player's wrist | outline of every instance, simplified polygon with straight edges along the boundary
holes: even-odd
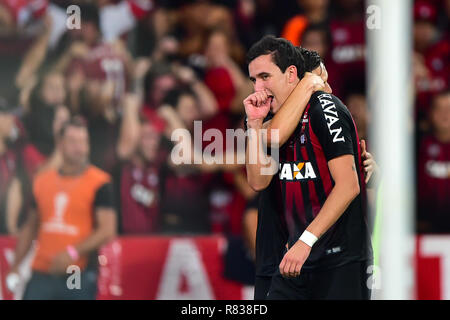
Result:
[[[6,285],[8,289],[12,292],[14,292],[16,289],[20,281],[20,274],[16,271],[12,272],[12,271],[7,275],[6,280]]]
[[[262,118],[256,119],[252,119],[246,118],[247,126],[249,128],[258,129],[262,128],[264,118],[263,120]]]
[[[299,238],[299,240],[306,244],[307,245],[312,248],[312,247],[318,239],[314,234],[306,230],[305,230]]]
[[[67,252],[73,261],[77,261],[79,258],[79,253],[77,249],[72,245],[70,245],[66,247]]]

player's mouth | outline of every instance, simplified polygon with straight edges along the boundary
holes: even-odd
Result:
[[[272,105],[274,100],[274,96],[273,95],[269,95],[268,97],[270,108],[274,107]]]

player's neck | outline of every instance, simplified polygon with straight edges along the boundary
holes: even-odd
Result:
[[[319,23],[325,20],[326,18],[326,12],[321,10],[312,10],[307,13],[308,18],[315,23]]]
[[[87,168],[88,164],[89,163],[85,163],[81,165],[74,165],[67,163],[63,163],[59,171],[60,174],[64,176],[77,176],[83,173],[86,168]]]

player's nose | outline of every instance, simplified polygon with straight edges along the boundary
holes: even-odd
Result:
[[[257,79],[254,84],[254,90],[255,92],[264,91],[265,89],[265,87],[263,81],[262,81],[258,79]]]

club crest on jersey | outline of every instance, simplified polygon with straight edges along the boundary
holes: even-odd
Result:
[[[340,122],[338,114],[335,103],[334,103],[330,94],[322,94],[318,96],[318,98],[324,113],[324,116],[326,120],[330,135],[333,137],[333,143],[340,142],[345,142],[345,138],[342,134],[342,127],[338,126]]]
[[[279,180],[292,181],[311,179],[315,179],[317,176],[311,163],[312,162],[289,162],[287,163],[280,163],[279,166],[280,167],[279,174]]]
[[[306,136],[303,132],[300,136],[299,141],[300,139],[300,144],[303,145],[307,144],[306,143]]]

